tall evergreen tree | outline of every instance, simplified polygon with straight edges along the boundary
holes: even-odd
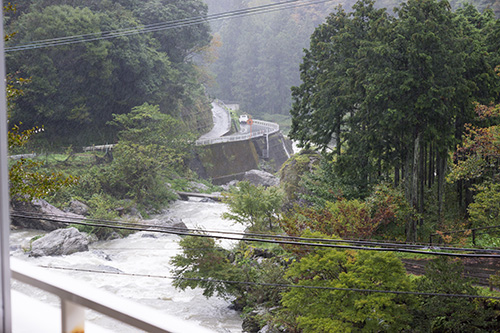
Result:
[[[498,79],[494,74],[491,62],[494,57],[486,51],[485,37],[478,35],[478,28],[492,34],[493,18],[491,14],[482,15],[468,6],[457,14],[452,12],[448,2],[431,0],[418,1],[410,0],[394,10],[397,16],[391,17],[383,10],[376,10],[372,1],[363,0],[358,2],[348,14],[341,10],[334,13],[312,35],[310,48],[306,53],[301,69],[302,86],[293,88],[292,129],[290,136],[307,146],[312,144],[325,148],[335,146],[335,172],[361,196],[368,194],[371,185],[383,180],[392,179],[396,185],[403,181],[408,199],[419,213],[423,213],[425,205],[425,184],[431,184],[436,174],[438,206],[442,208],[445,167],[449,151],[454,148],[473,109],[473,99],[491,99],[498,91]],[[407,239],[416,240],[417,221],[408,221]]]

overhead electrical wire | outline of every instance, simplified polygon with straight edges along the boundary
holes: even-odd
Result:
[[[500,297],[480,295],[462,294],[451,294],[441,293],[423,292],[407,291],[387,290],[352,288],[342,288],[322,286],[297,285],[293,284],[267,283],[246,281],[224,280],[196,278],[175,277],[163,275],[117,272],[98,270],[66,267],[47,265],[39,265],[39,267],[50,269],[91,273],[107,274],[128,276],[139,277],[158,278],[175,280],[196,281],[200,282],[217,283],[237,284],[259,286],[277,287],[286,288],[294,288],[339,291],[357,292],[370,293],[383,293],[388,294],[411,295],[434,297],[466,298],[475,299],[489,299],[500,300]]]
[[[459,294],[431,293],[406,291],[367,289],[355,288],[342,288],[286,284],[264,283],[245,281],[219,280],[213,279],[174,277],[169,276],[133,273],[115,272],[87,269],[41,265],[41,267],[52,269],[66,270],[93,273],[109,274],[142,277],[160,278],[206,282],[213,283],[242,284],[249,285],[288,288],[296,288],[353,292],[394,294],[407,295],[447,297],[454,297],[474,299],[491,299],[500,300],[500,297],[486,296],[479,295]],[[183,233],[188,235],[195,236],[218,238],[226,239],[271,242],[273,240],[265,239],[253,239],[237,238],[199,234],[187,233]],[[105,225],[97,224],[89,224],[76,221],[71,222],[67,221],[55,220],[58,222],[80,224],[101,227],[106,227],[128,229],[136,229],[131,227]],[[327,246],[332,244],[303,243],[297,242],[287,242],[281,241],[275,243],[282,243],[295,245],[322,246],[338,248],[339,247],[345,248],[345,246]],[[170,227],[165,227],[164,230],[156,230],[137,228],[138,230],[164,233],[171,234],[180,234],[180,231],[169,231]],[[35,218],[34,215],[10,214],[30,218]],[[384,249],[363,248],[361,250],[382,250]],[[275,235],[265,235],[263,236],[275,237]],[[455,256],[462,256],[459,254],[449,254]],[[429,254],[429,252],[420,252],[424,254]],[[490,258],[500,256],[486,256]],[[324,239],[318,239],[321,241],[328,241]],[[44,217],[44,220],[51,220]],[[470,257],[474,255],[464,255]],[[127,225],[132,223],[123,223]],[[295,239],[300,237],[291,237]],[[38,219],[42,216],[37,216]]]
[[[332,1],[334,0],[288,0],[286,1],[264,5],[203,16],[195,16],[188,18],[157,23],[135,27],[125,28],[87,34],[84,34],[34,41],[28,44],[24,44],[5,48],[5,52],[13,52],[39,48],[81,43],[132,35],[159,31],[185,27],[206,23],[218,20],[261,14],[290,9],[313,5]]]
[[[329,243],[344,243],[371,246],[379,246],[401,248],[411,248],[423,250],[427,250],[431,249],[449,251],[461,251],[487,253],[493,253],[500,254],[500,250],[477,248],[452,247],[448,246],[438,246],[427,244],[412,244],[390,241],[380,241],[353,239],[334,239],[316,238],[292,236],[287,235],[251,233],[231,231],[203,229],[195,229],[167,226],[162,226],[154,224],[136,223],[121,221],[116,221],[99,219],[95,219],[80,217],[82,218],[71,217],[69,222],[67,217],[51,214],[35,214],[28,212],[21,213],[12,213],[13,216],[36,219],[43,219],[52,218],[54,222],[73,223],[70,221],[75,221],[94,222],[99,223],[100,226],[104,226],[103,223],[110,228],[110,225],[118,227],[121,226],[140,227],[142,231],[151,231],[151,228],[159,228],[169,230],[177,230],[183,232],[190,232],[197,233],[201,232],[213,234],[219,234],[279,239],[302,241],[315,241]]]
[[[421,248],[421,250],[404,248],[404,246],[396,247],[379,247],[385,245],[376,244],[372,245],[377,247],[370,247],[364,242],[358,246],[351,244],[358,244],[357,241],[327,239],[315,238],[317,239],[284,236],[266,235],[266,237],[253,238],[241,233],[242,237],[230,237],[225,234],[235,234],[231,232],[214,232],[221,235],[207,234],[205,230],[199,230],[178,228],[154,225],[146,229],[143,224],[135,224],[120,222],[115,222],[107,221],[103,223],[88,223],[81,219],[69,219],[64,216],[65,220],[54,218],[47,218],[47,216],[26,214],[12,213],[11,216],[32,219],[41,219],[48,221],[97,227],[104,227],[135,231],[145,231],[172,234],[183,236],[191,236],[229,240],[270,243],[276,244],[315,247],[345,249],[373,251],[390,252],[398,252],[420,254],[425,255],[459,257],[476,258],[500,258],[499,252],[494,250],[487,250],[498,254],[484,254],[485,250],[479,249],[460,249],[460,251],[470,252],[470,251],[483,253],[471,253],[439,252],[431,251]],[[349,245],[338,245],[333,242],[344,242]],[[281,240],[276,238],[282,237]]]

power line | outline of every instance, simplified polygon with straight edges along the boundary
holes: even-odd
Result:
[[[138,277],[159,278],[166,279],[216,283],[239,284],[245,285],[290,288],[313,289],[320,290],[343,291],[353,292],[374,293],[396,294],[405,295],[414,295],[432,297],[447,297],[481,299],[489,299],[500,300],[500,297],[464,294],[453,294],[424,292],[403,291],[387,290],[369,289],[353,288],[341,288],[321,286],[298,285],[292,284],[268,283],[244,281],[226,280],[211,279],[195,278],[175,277],[164,275],[117,272],[97,270],[44,265],[39,265],[39,267],[51,269],[92,273],[107,274]]]
[[[346,245],[340,245],[332,243],[336,240],[326,239],[318,239],[318,242],[324,243],[311,243],[312,240],[305,238],[303,242],[291,240],[243,237],[239,238],[222,235],[212,235],[201,233],[206,231],[201,230],[193,231],[181,231],[177,228],[169,227],[154,226],[146,230],[143,225],[139,227],[127,225],[124,223],[101,224],[78,221],[59,220],[51,218],[30,216],[13,213],[12,216],[22,217],[30,219],[42,219],[46,221],[61,222],[61,223],[82,225],[96,227],[103,227],[112,228],[135,231],[145,231],[172,234],[183,236],[191,236],[229,240],[269,243],[276,244],[327,248],[359,250],[386,252],[398,252],[438,256],[460,257],[473,258],[500,258],[500,254],[487,254],[444,252],[439,252],[391,247],[372,247],[351,245],[351,243],[357,244],[355,241],[348,241]],[[272,235],[267,237],[275,238]]]
[[[500,250],[476,248],[453,247],[441,246],[438,247],[427,244],[412,244],[376,241],[368,240],[346,239],[336,239],[314,238],[272,234],[247,233],[232,231],[227,231],[204,229],[197,229],[155,225],[155,224],[136,223],[98,219],[81,218],[71,217],[71,221],[75,221],[94,222],[104,227],[104,224],[119,228],[119,226],[128,226],[141,228],[141,231],[151,231],[151,228],[158,228],[170,230],[177,230],[183,232],[187,232],[197,233],[201,232],[213,234],[235,235],[245,237],[254,237],[302,241],[332,243],[343,243],[370,246],[378,246],[398,248],[405,248],[427,250],[460,251],[487,253],[493,253],[500,254]],[[53,214],[40,214],[24,212],[25,215],[13,213],[12,216],[41,219],[46,219],[51,216],[55,222],[69,222],[66,217]]]
[[[125,28],[114,30],[85,34],[34,41],[29,44],[24,44],[5,48],[5,52],[12,52],[40,48],[80,43],[102,40],[131,35],[153,32],[178,28],[207,23],[213,21],[273,12],[324,3],[333,0],[317,0],[313,1],[303,0],[289,0],[281,2],[242,9],[209,15],[203,16],[196,16],[188,18],[152,24],[134,28]]]

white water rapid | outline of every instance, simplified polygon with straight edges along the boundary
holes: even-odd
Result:
[[[146,232],[139,232],[122,239],[99,242],[90,245],[90,252],[82,252],[67,256],[34,258],[28,257],[20,247],[27,247],[31,238],[43,232],[32,230],[11,231],[11,255],[35,265],[42,265],[126,273],[171,276],[170,258],[181,252],[178,244],[179,236]],[[230,302],[217,297],[205,298],[201,289],[179,291],[171,285],[172,280],[164,278],[138,277],[122,275],[59,270],[54,270],[55,273],[68,275],[75,279],[81,280],[94,287],[103,289],[152,307],[170,315],[194,322],[218,332],[241,332],[241,319],[236,311],[228,309]],[[202,228],[208,230],[220,230],[243,231],[243,226],[234,224],[230,221],[221,219],[220,215],[227,210],[226,206],[220,203],[193,201],[178,201],[173,204],[165,215],[182,219],[188,228]],[[96,312],[88,311],[87,319],[96,324],[115,332],[137,332],[137,329],[126,326]],[[13,280],[13,289],[57,307],[59,302],[56,297]],[[222,245],[227,248],[235,241],[223,241]]]

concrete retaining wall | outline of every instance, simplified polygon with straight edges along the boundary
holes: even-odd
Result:
[[[246,171],[257,169],[261,161],[266,161],[275,168],[275,173],[279,170],[281,166],[289,157],[292,153],[292,144],[290,140],[285,139],[281,132],[270,135],[243,141],[218,143],[205,146],[198,146],[192,160],[190,162],[190,168],[203,178],[210,179],[216,184],[224,184],[234,179],[241,179]]]

